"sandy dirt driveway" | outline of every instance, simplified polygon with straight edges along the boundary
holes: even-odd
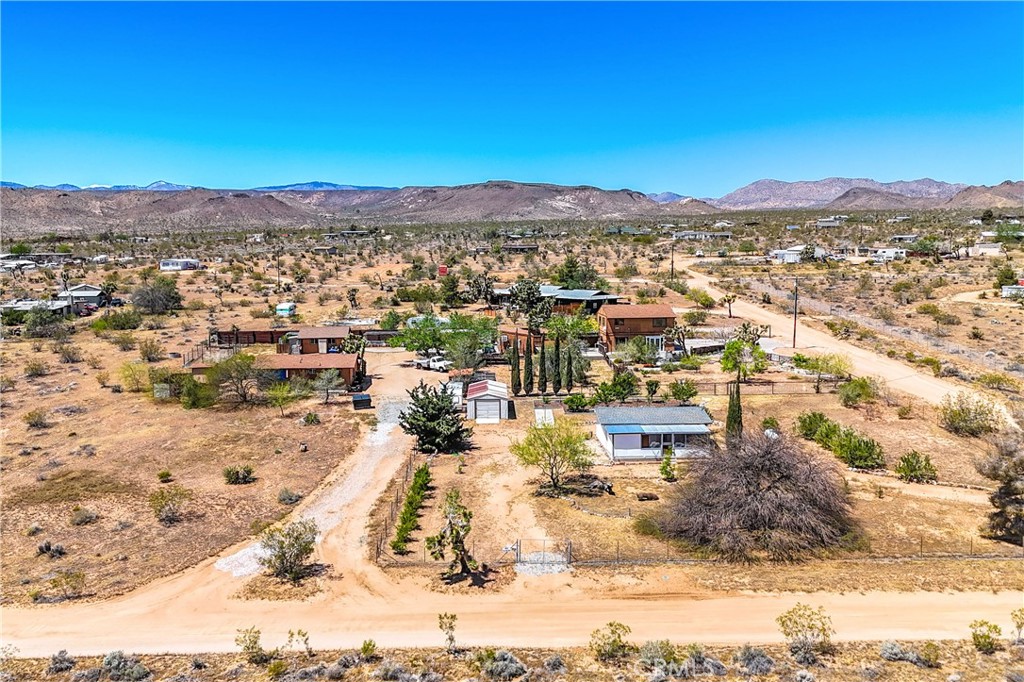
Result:
[[[46,656],[65,648],[76,654],[100,654],[117,648],[140,653],[197,653],[235,650],[234,639],[238,628],[259,627],[269,647],[285,640],[289,629],[304,628],[317,648],[352,647],[371,637],[384,647],[440,646],[437,613],[450,612],[459,615],[457,639],[462,645],[561,646],[586,644],[591,631],[614,619],[631,625],[635,640],[669,638],[680,642],[731,643],[779,641],[774,617],[799,601],[824,606],[833,617],[839,640],[962,638],[970,621],[984,617],[1007,625],[1008,613],[1024,603],[1022,593],[942,593],[760,594],[711,592],[694,586],[684,567],[654,567],[607,574],[607,580],[573,575],[520,576],[504,590],[451,593],[425,586],[422,577],[399,578],[378,568],[368,557],[365,524],[371,508],[403,462],[410,442],[386,417],[420,378],[436,382],[440,376],[401,367],[405,353],[372,353],[368,355],[369,370],[377,377],[373,391],[378,408],[378,427],[363,436],[354,454],[294,513],[319,519],[325,528],[317,553],[318,560],[330,564],[337,579],[328,581],[326,589],[305,602],[245,601],[232,598],[247,578],[230,567],[253,546],[251,541],[228,549],[218,557],[124,595],[105,601],[3,609],[1,631],[3,644],[14,644],[22,655]]]
[[[853,364],[855,374],[880,377],[891,387],[913,396],[929,404],[938,405],[946,395],[965,389],[955,383],[918,371],[897,360],[888,358],[835,337],[828,333],[811,328],[798,321],[797,328],[797,347],[825,352],[839,352],[848,356]],[[793,318],[768,310],[741,299],[732,304],[734,314],[759,324],[770,324],[774,337],[782,340],[785,346],[792,345]],[[690,270],[689,286],[707,289],[716,299],[725,293],[715,287],[716,280],[706,275]]]

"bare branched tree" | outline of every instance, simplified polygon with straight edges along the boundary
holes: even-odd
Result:
[[[728,449],[693,463],[691,476],[673,501],[663,525],[668,534],[711,549],[731,560],[754,560],[762,556],[781,561],[797,560],[810,551],[836,545],[852,527],[849,504],[840,474],[834,465],[803,451],[797,443],[782,436],[748,432]]]

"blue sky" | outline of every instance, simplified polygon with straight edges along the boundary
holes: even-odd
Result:
[[[386,185],[469,183],[497,178],[717,196],[762,177],[794,180],[838,176],[871,177],[884,181],[925,177],[983,185],[1024,177],[1024,3],[874,3],[545,4],[5,3],[0,4],[0,124],[3,179],[25,183],[144,184],[157,179],[214,187],[245,187],[313,180]]]

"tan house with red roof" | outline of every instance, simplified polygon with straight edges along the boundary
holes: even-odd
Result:
[[[664,348],[664,331],[675,326],[675,313],[668,304],[639,304],[635,305],[615,304],[602,306],[597,313],[599,342],[604,349],[609,352],[615,351],[618,345],[626,343],[635,337],[641,336],[660,351]]]

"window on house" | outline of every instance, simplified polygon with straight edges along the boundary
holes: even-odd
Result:
[[[665,318],[655,318],[653,321],[653,326],[656,327],[664,327],[666,326],[666,322]]]
[[[623,319],[615,319],[613,323],[615,327],[616,326],[621,326],[625,323]]]

